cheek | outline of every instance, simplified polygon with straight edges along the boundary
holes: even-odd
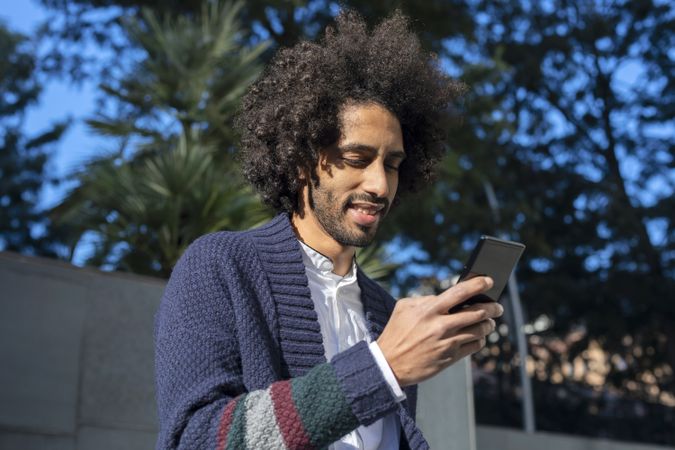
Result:
[[[395,197],[398,187],[399,180],[399,176],[397,172],[396,174],[391,177],[390,178],[388,182],[390,195],[388,196],[391,198]]]
[[[331,189],[339,196],[344,194],[348,194],[352,191],[358,189],[361,182],[361,180],[358,173],[350,175],[345,173],[346,174],[339,174],[345,176],[337,176],[331,180]]]
[[[344,181],[346,180],[341,180],[334,178],[329,178],[321,180],[320,189],[324,195],[329,201],[337,203],[341,202],[345,196],[350,193],[353,187]]]

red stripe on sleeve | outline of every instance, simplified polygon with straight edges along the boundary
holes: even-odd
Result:
[[[287,448],[293,448],[312,449],[313,446],[303,424],[300,416],[292,399],[291,390],[291,384],[289,380],[278,382],[272,384],[270,394],[273,402],[276,419],[280,430]]]
[[[232,422],[233,417],[235,409],[237,405],[241,398],[241,396],[239,396],[229,402],[226,407],[221,417],[218,430],[217,437],[217,443],[216,450],[224,450],[227,443],[227,435]]]

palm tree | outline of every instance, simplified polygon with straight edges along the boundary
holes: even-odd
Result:
[[[70,228],[73,249],[86,233],[95,237],[95,248],[86,263],[122,270],[166,276],[187,245],[197,237],[208,232],[249,228],[269,218],[271,214],[244,183],[234,159],[232,121],[240,96],[261,69],[256,59],[266,45],[247,48],[237,42],[240,28],[235,18],[242,4],[206,2],[199,17],[158,18],[153,12],[144,11],[142,21],[130,20],[125,24],[128,35],[146,54],[116,85],[102,85],[103,92],[114,100],[115,114],[102,112],[87,122],[93,129],[120,142],[117,151],[95,158],[73,176],[79,185],[50,213],[54,221]]]
[[[269,219],[270,213],[237,175],[236,167],[223,168],[217,161],[217,153],[213,148],[198,143],[199,137],[189,139],[180,135],[176,144],[167,150],[117,166],[114,161],[102,160],[91,163],[82,181],[84,187],[75,191],[67,202],[57,208],[61,220],[78,225],[81,231],[94,231],[100,238],[88,262],[97,265],[111,265],[118,269],[141,273],[168,276],[174,264],[190,242],[205,233],[253,227]],[[78,206],[72,208],[70,202]]]

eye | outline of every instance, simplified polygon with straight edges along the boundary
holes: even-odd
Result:
[[[369,163],[369,161],[364,159],[356,158],[351,158],[343,157],[342,160],[347,164],[353,167],[362,168],[362,167],[366,167]]]
[[[400,163],[392,162],[387,162],[389,163],[385,163],[385,169],[388,171],[396,172],[398,171],[400,167]]]

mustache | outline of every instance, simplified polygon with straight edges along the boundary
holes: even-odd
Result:
[[[355,202],[367,202],[379,205],[382,205],[385,212],[389,210],[390,203],[388,199],[384,197],[378,197],[373,195],[365,194],[354,194],[349,196],[346,202],[346,208],[350,206]]]

